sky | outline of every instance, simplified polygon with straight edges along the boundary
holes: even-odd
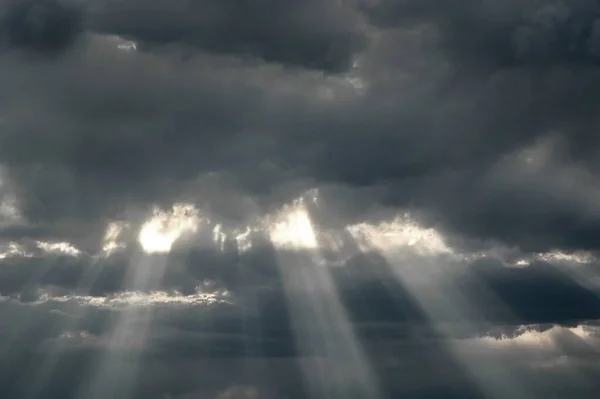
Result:
[[[585,0],[0,0],[0,397],[8,399],[447,399],[595,398],[600,387],[600,138],[600,2]]]

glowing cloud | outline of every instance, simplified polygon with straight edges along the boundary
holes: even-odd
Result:
[[[114,295],[106,297],[83,296],[79,295],[51,296],[48,294],[44,294],[33,304],[42,304],[50,302],[59,302],[57,303],[72,302],[81,305],[99,308],[103,308],[126,309],[148,307],[160,305],[209,305],[217,303],[230,303],[230,295],[228,291],[216,291],[210,292],[199,289],[194,294],[189,295],[182,295],[177,292],[154,291],[150,292],[127,291]]]
[[[28,252],[18,244],[12,241],[10,244],[4,245],[0,254],[0,259],[4,259],[14,257],[31,257],[34,255]]]
[[[193,206],[188,204],[175,204],[169,212],[162,211],[158,207],[154,209],[152,218],[142,225],[138,239],[144,251],[148,253],[168,253],[171,249],[174,243],[184,234],[196,232],[202,220],[197,209]]]
[[[431,255],[447,253],[452,253],[451,249],[447,247],[439,233],[434,228],[424,229],[410,219],[409,215],[405,214],[396,218],[389,222],[384,222],[376,225],[364,223],[348,226],[347,228],[350,233],[356,240],[362,250],[368,250],[374,248],[385,251],[400,249],[404,247],[409,248],[421,255]]]
[[[81,252],[71,244],[67,242],[47,242],[38,241],[36,244],[38,248],[45,252],[49,253],[53,253],[66,255],[73,256],[78,256]]]

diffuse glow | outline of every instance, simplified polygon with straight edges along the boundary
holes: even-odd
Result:
[[[267,228],[271,241],[277,250],[278,264],[282,277],[299,350],[306,354],[320,353],[328,359],[327,363],[321,362],[316,358],[303,363],[302,369],[307,385],[311,398],[350,397],[376,399],[380,397],[379,389],[373,379],[369,365],[362,352],[362,348],[355,335],[328,268],[322,266],[323,262],[318,237],[302,199],[299,199],[266,218]]]

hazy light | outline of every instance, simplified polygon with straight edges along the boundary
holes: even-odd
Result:
[[[386,259],[390,270],[427,316],[436,332],[443,337],[455,336],[455,326],[460,328],[475,315],[479,314],[476,308],[466,300],[459,288],[440,280],[440,265],[436,260],[435,255],[452,253],[435,230],[421,228],[406,215],[393,221],[376,225],[364,224],[347,227],[363,249],[377,249]],[[447,340],[447,349],[465,369],[483,391],[486,397],[495,398],[525,398],[530,396],[515,374],[503,362],[492,360],[485,363],[477,363],[467,354],[461,352],[453,340]],[[407,260],[405,250],[410,247],[420,258]],[[442,322],[445,320],[461,320],[458,325]],[[425,280],[431,288],[424,290],[421,285]],[[481,287],[483,293],[485,288]]]

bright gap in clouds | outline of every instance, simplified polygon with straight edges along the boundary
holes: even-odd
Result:
[[[273,244],[278,248],[297,250],[302,249],[317,249],[318,245],[316,235],[308,214],[301,201],[297,200],[296,202],[289,206],[283,208],[280,212],[279,216],[272,224],[269,228],[269,235]]]
[[[156,253],[166,253],[170,252],[173,245],[183,234],[196,232],[199,224],[202,220],[197,209],[193,205],[187,204],[174,204],[170,212],[166,212],[158,208],[154,208],[152,218],[143,224],[139,234],[139,241],[144,251],[149,254]]]

